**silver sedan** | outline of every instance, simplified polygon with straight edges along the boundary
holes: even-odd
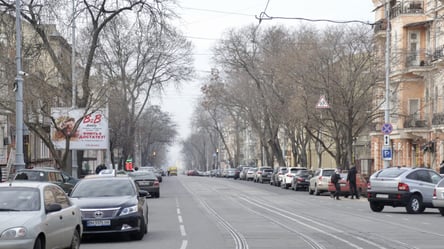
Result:
[[[444,178],[440,180],[435,186],[432,198],[432,202],[433,206],[434,207],[438,208],[442,216],[444,216]]]
[[[81,219],[81,213],[78,207],[72,203],[63,190],[58,186],[54,184],[45,182],[17,182],[10,182],[0,183],[0,225],[0,249],[46,249],[65,248],[76,249],[80,248],[80,243],[83,230]]]

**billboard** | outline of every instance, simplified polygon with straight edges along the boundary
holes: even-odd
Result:
[[[107,149],[109,142],[108,118],[107,111],[105,108],[100,109],[91,114],[87,115],[84,118],[85,109],[59,108],[51,108],[51,114],[56,122],[57,127],[64,129],[68,134],[72,130],[78,120],[82,119],[78,128],[71,138],[70,143],[70,149],[84,150],[85,149]],[[54,145],[58,149],[65,149],[66,140],[62,132],[57,130],[52,123],[51,128],[51,139]]]

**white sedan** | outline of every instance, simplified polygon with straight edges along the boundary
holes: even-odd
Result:
[[[287,170],[287,172],[282,176],[281,187],[282,188],[288,189],[290,187],[294,177],[297,172],[301,170],[305,170],[308,168],[302,167],[288,167]]]
[[[58,186],[54,184],[46,182],[23,182],[15,181],[0,183],[0,225],[0,249],[49,249],[62,248],[79,249],[83,230],[80,210],[76,205],[72,204],[70,200],[63,190]]]

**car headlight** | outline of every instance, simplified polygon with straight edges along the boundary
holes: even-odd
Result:
[[[9,240],[18,239],[26,237],[27,233],[27,229],[24,227],[15,227],[5,230],[0,236],[0,240]]]
[[[138,206],[136,205],[128,207],[127,207],[122,210],[120,214],[120,216],[127,215],[129,214],[138,212]]]

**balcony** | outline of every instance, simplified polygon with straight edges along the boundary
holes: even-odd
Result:
[[[444,45],[441,45],[437,47],[433,54],[433,61],[436,60],[443,59],[444,57]]]
[[[431,61],[435,57],[425,49],[419,49],[415,51],[407,51],[403,53],[403,55],[405,62],[405,66],[408,67],[420,67],[427,66],[431,65]]]
[[[381,19],[376,22],[375,23],[373,27],[374,29],[374,33],[376,34],[380,32],[388,30],[387,29],[387,23],[386,19]]]
[[[444,113],[435,113],[434,115],[433,113],[432,120],[432,125],[443,125],[444,123]]]
[[[427,121],[425,120],[419,119],[417,115],[410,115],[406,117],[405,116],[404,127],[405,128],[426,128],[427,126]]]
[[[403,1],[402,3],[398,3],[391,8],[390,12],[391,16],[389,17],[394,18],[401,15],[422,14],[424,14],[424,10],[423,1]]]

